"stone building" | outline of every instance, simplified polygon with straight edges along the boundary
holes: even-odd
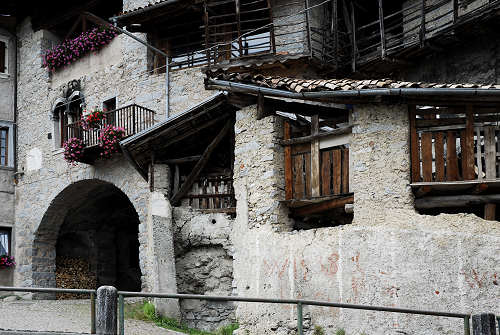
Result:
[[[309,299],[471,313],[489,311],[497,314],[500,227],[495,204],[500,201],[496,142],[498,129],[500,39],[494,34],[500,1],[423,2],[377,1],[169,1],[117,0],[50,3],[21,9],[9,0],[0,9],[0,32],[0,83],[0,141],[4,164],[0,164],[0,237],[17,263],[13,270],[0,269],[0,285],[62,287],[59,277],[68,261],[83,261],[91,286],[114,285],[120,290]],[[296,334],[296,310],[293,306],[157,300],[158,311],[198,328],[211,329],[236,321],[251,334]],[[456,334],[464,325],[452,319],[305,306],[304,310],[306,334],[319,325],[329,334],[342,327],[349,333],[384,334],[413,333]],[[103,123],[124,128],[119,152],[109,157],[99,144],[99,129],[83,128],[81,118],[98,109],[105,110]],[[74,53],[58,63],[63,40],[93,40],[100,34],[103,43],[83,55]],[[76,137],[84,146],[76,164],[66,163],[64,143]],[[108,20],[121,30],[101,30]]]

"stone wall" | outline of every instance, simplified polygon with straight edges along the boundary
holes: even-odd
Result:
[[[118,107],[134,103],[156,111],[155,121],[165,120],[165,74],[154,75],[148,72],[146,47],[124,35],[120,35],[98,52],[88,54],[69,66],[52,73],[41,67],[43,52],[58,41],[58,37],[46,31],[32,31],[29,18],[19,25],[17,33],[19,41],[18,109],[19,141],[18,146],[20,171],[24,171],[17,188],[16,213],[16,236],[21,239],[16,248],[15,255],[19,260],[15,282],[20,285],[32,285],[32,246],[38,226],[45,212],[58,194],[68,186],[80,180],[97,179],[112,183],[127,195],[138,212],[141,223],[139,231],[141,267],[144,290],[159,287],[155,283],[153,257],[156,253],[155,241],[152,237],[154,223],[150,215],[152,203],[147,184],[121,155],[111,161],[99,161],[93,166],[82,164],[70,166],[64,162],[58,138],[58,123],[52,120],[52,110],[70,80],[79,80],[81,84],[81,95],[87,108],[101,107],[105,100],[116,97]],[[200,69],[172,72],[171,97],[171,113],[182,112],[213,93],[204,91]],[[133,2],[125,2],[125,8]],[[145,38],[141,33],[136,35]],[[52,253],[46,250],[41,253]]]
[[[12,229],[14,222],[14,175],[15,147],[14,124],[15,118],[14,114],[15,94],[15,77],[16,65],[15,38],[8,32],[0,27],[0,37],[2,41],[7,42],[8,53],[7,58],[8,62],[7,67],[8,74],[0,73],[0,128],[8,128],[8,134],[7,142],[8,148],[6,165],[0,166],[0,228],[5,227]],[[5,270],[0,270],[0,285],[12,285],[13,275],[13,270]],[[12,245],[15,243],[13,236],[11,236]]]
[[[232,256],[233,250],[230,235],[234,220],[222,213],[206,214],[201,213],[188,207],[176,207],[173,212],[175,229],[174,233],[176,266],[178,293],[230,296],[233,291],[233,261]],[[233,303],[201,301],[195,300],[181,300],[180,305],[182,320],[190,327],[207,330],[212,330],[231,323],[235,321],[234,308]]]
[[[498,314],[497,297],[498,286],[496,266],[499,252],[500,224],[495,221],[487,221],[470,214],[427,216],[417,214],[413,208],[413,198],[409,186],[408,119],[406,106],[355,106],[352,119],[355,124],[351,146],[352,174],[352,186],[355,193],[354,219],[351,225],[298,231],[277,231],[276,226],[287,226],[284,215],[266,218],[257,225],[262,214],[254,209],[254,199],[278,202],[284,196],[282,187],[270,186],[262,171],[274,169],[281,173],[274,161],[254,161],[263,157],[261,151],[274,146],[276,133],[268,137],[260,135],[266,130],[279,129],[280,120],[270,116],[256,122],[254,106],[237,112],[235,188],[237,203],[237,215],[232,234],[234,249],[234,276],[238,295],[245,296],[312,299],[359,304],[391,306],[466,313],[488,311]],[[312,334],[314,326],[320,326],[329,334],[341,327],[349,334],[396,334],[417,332],[424,334],[456,334],[463,330],[463,322],[452,319],[346,310],[332,308],[304,307],[306,334]],[[258,304],[239,304],[236,313],[242,329],[239,333],[245,334],[245,328],[251,334],[296,334],[296,307]],[[251,138],[257,139],[252,153],[238,151]],[[276,181],[283,179],[283,174],[275,176]]]

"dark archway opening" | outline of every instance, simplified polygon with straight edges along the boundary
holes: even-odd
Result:
[[[45,255],[44,258],[38,257],[33,258],[35,286],[43,286],[65,288],[79,288],[90,289],[105,285],[111,285],[120,290],[133,291],[141,291],[141,273],[139,263],[138,227],[140,222],[134,207],[125,194],[112,184],[96,180],[87,180],[70,185],[55,198],[41,223],[34,246],[34,256]],[[78,298],[78,296],[63,294],[57,298]]]

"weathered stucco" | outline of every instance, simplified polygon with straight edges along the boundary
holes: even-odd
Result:
[[[283,188],[272,194],[265,178],[254,178],[264,170],[273,168],[271,161],[254,164],[251,159],[262,157],[261,151],[273,145],[268,138],[256,135],[265,128],[270,129],[278,122],[273,116],[255,122],[255,109],[250,107],[239,112],[236,155],[238,166],[246,166],[246,175],[240,171],[235,174],[235,187],[238,210],[233,232],[234,256],[234,274],[238,295],[283,298],[301,298],[361,304],[392,306],[459,312],[479,312],[487,310],[498,313],[498,284],[497,279],[500,230],[499,223],[464,214],[431,216],[418,215],[413,208],[413,200],[409,186],[408,125],[406,106],[356,106],[353,114],[354,130],[350,149],[353,168],[352,186],[355,193],[354,220],[350,225],[301,231],[277,232],[273,228],[274,221],[269,219],[258,227],[254,224],[260,214],[253,210],[251,198],[259,196],[283,200]],[[421,334],[455,334],[462,330],[463,322],[450,319],[310,307],[304,307],[307,333],[312,333],[312,326],[319,325],[330,333],[337,328],[344,328],[347,333],[388,334],[411,333],[418,329]],[[296,332],[296,307],[258,304],[240,304],[237,309],[237,319],[252,334],[274,333],[279,334],[291,334]],[[252,152],[243,154],[237,150],[242,137],[256,139]]]

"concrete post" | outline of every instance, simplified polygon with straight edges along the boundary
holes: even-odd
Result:
[[[117,289],[112,286],[102,286],[97,289],[97,297],[96,320],[96,334],[101,335],[117,335]]]
[[[485,313],[481,314],[475,315],[472,316],[473,330],[473,335],[496,335],[495,316],[494,314]]]

